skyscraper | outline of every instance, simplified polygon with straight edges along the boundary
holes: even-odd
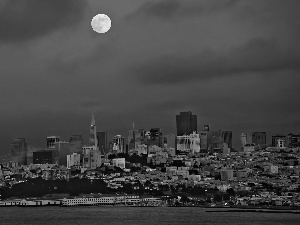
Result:
[[[76,153],[81,155],[82,153],[83,142],[83,138],[82,135],[71,135],[70,139],[69,140],[69,145],[71,155],[72,153]]]
[[[232,131],[222,131],[222,139],[224,144],[225,142],[228,146],[228,148],[232,149]]]
[[[125,151],[125,144],[124,137],[121,136],[121,135],[117,135],[113,137],[113,148],[112,150],[117,152],[115,153],[124,153]]]
[[[90,128],[90,137],[89,142],[90,146],[86,146],[82,148],[83,150],[83,160],[82,164],[83,168],[92,169],[96,169],[96,168],[101,166],[101,152],[99,151],[98,144],[96,129],[96,125],[94,115],[92,115],[92,118]]]
[[[190,111],[186,112],[180,112],[180,115],[176,115],[177,134],[177,136],[189,135],[193,133],[195,131],[197,134],[197,115],[192,115],[192,112]]]
[[[256,145],[265,145],[266,143],[266,132],[253,132],[252,135],[252,142]]]
[[[146,131],[143,129],[140,129],[136,130],[132,130],[128,131],[128,149],[129,151],[137,148],[138,145],[146,144]]]
[[[107,153],[108,146],[107,145],[107,132],[105,131],[100,131],[98,132],[97,133],[98,145],[99,149],[103,155],[104,154]]]
[[[27,143],[25,142],[25,138],[14,138],[11,144],[11,153],[12,161],[17,163],[20,165],[27,165]]]
[[[60,137],[58,136],[48,136],[47,139],[47,148],[49,148],[54,149],[55,147],[55,143],[60,141]]]
[[[159,147],[163,147],[162,133],[162,129],[158,128],[154,128],[150,129],[150,130],[148,138],[147,143],[148,146],[155,145]]]
[[[272,138],[272,147],[277,147],[278,141],[280,139],[286,140],[286,136],[284,135],[276,134],[278,135],[273,135]]]
[[[91,146],[95,146],[96,149],[98,145],[97,143],[98,142],[97,139],[97,137],[96,127],[94,115],[93,113],[92,117],[90,129],[90,136],[89,143]]]

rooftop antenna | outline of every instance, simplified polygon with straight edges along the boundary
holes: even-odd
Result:
[[[133,123],[133,131],[134,129],[134,121]]]

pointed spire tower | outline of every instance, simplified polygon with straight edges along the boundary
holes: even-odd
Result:
[[[90,136],[89,143],[90,145],[95,147],[96,150],[97,148],[97,139],[96,126],[94,114],[92,114],[91,124],[90,129]]]

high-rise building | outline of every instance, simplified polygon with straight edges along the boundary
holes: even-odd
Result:
[[[228,148],[232,149],[232,131],[222,131],[222,140],[224,144],[225,142],[228,146]]]
[[[73,166],[78,166],[79,168],[80,164],[80,154],[74,153],[70,155],[67,155],[67,167],[68,169],[72,167]]]
[[[100,131],[98,132],[97,133],[98,145],[99,151],[100,149],[101,154],[106,154],[108,152],[107,137],[107,132],[105,131]]]
[[[96,169],[96,168],[101,166],[101,152],[93,146],[86,146],[82,148],[83,150],[83,162],[82,167],[88,169]]]
[[[60,137],[58,136],[48,136],[47,139],[47,148],[52,149],[56,148],[55,147],[55,143],[60,141]]]
[[[70,146],[69,142],[61,141],[55,143],[55,150],[57,150],[59,156],[59,160],[58,164],[61,165],[67,166],[67,155],[71,154],[70,150]]]
[[[34,152],[33,153],[33,164],[59,164],[58,160],[59,156],[58,156],[59,154],[57,150],[39,150]]]
[[[89,142],[90,146],[86,146],[82,147],[83,152],[82,157],[83,157],[82,164],[83,168],[88,169],[96,169],[96,168],[101,166],[101,152],[99,151],[98,144],[97,136],[96,125],[94,115],[92,115],[92,117],[90,129],[90,137]]]
[[[138,145],[146,144],[147,143],[146,132],[144,129],[139,129],[137,130],[130,130],[128,133],[128,151],[132,150],[137,148]]]
[[[254,143],[256,145],[266,145],[266,132],[253,132],[252,135],[252,143]]]
[[[189,135],[177,136],[177,153],[180,155],[184,155],[191,154],[200,153],[200,139],[199,134],[196,134],[196,132],[193,132],[193,133]]]
[[[162,129],[158,128],[154,128],[150,129],[150,130],[148,138],[147,143],[148,146],[152,146],[155,145],[159,147],[163,147],[162,133]]]
[[[286,136],[284,135],[276,134],[278,135],[273,135],[272,138],[272,147],[277,147],[278,140],[281,139],[286,140]]]
[[[124,153],[125,151],[125,142],[124,137],[120,135],[117,135],[113,137],[113,148],[112,150],[117,152],[115,153]]]
[[[90,136],[89,143],[91,146],[95,146],[96,149],[98,145],[97,142],[98,144],[97,138],[97,134],[95,120],[94,115],[93,113],[92,117],[90,129]]]
[[[300,146],[300,134],[296,135],[297,134],[293,134],[291,133],[287,135],[286,141],[287,141],[286,143],[287,147],[293,148],[298,147]]]
[[[209,131],[210,130],[209,125],[204,125],[203,127],[203,131]]]
[[[222,130],[218,130],[216,131],[208,131],[207,136],[207,140],[208,150],[211,152],[220,152],[223,146]]]
[[[241,141],[242,147],[245,147],[247,143],[248,144],[252,144],[252,135],[251,135],[247,133],[243,133],[245,132],[242,133],[240,139],[241,137]]]
[[[27,165],[27,143],[25,142],[25,138],[14,138],[12,142],[10,147],[11,153],[12,161],[17,163],[20,165]]]
[[[83,136],[81,135],[71,135],[70,140],[69,138],[69,142],[70,154],[75,153],[82,155],[80,154],[82,154],[83,140]]]
[[[176,138],[175,134],[166,134],[168,135],[164,135],[163,138],[163,147],[170,148],[174,148],[175,150]]]
[[[197,115],[192,115],[192,112],[190,111],[188,112],[180,112],[180,115],[176,115],[177,134],[177,136],[189,135],[196,131],[197,134]]]
[[[206,152],[208,148],[208,131],[203,131],[201,132],[200,133],[200,146],[201,152]]]

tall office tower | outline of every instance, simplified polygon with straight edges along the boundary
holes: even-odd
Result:
[[[113,137],[113,148],[112,150],[117,152],[115,153],[124,153],[125,151],[125,142],[124,137],[121,136],[121,135],[117,135]]]
[[[266,143],[266,132],[253,132],[252,135],[252,143],[254,143],[256,145],[265,145]]]
[[[245,147],[247,143],[247,137],[245,133],[242,133],[241,136],[241,141],[242,147]]]
[[[177,134],[177,136],[189,135],[193,133],[195,131],[197,134],[197,115],[192,115],[192,112],[190,111],[188,112],[180,112],[180,115],[176,115]]]
[[[300,137],[299,133],[298,135],[290,133],[290,134],[287,135],[287,141],[286,146],[292,148],[299,147],[300,145]]]
[[[209,131],[209,125],[204,125],[203,127],[203,131]]]
[[[20,165],[27,165],[27,143],[25,142],[25,138],[14,138],[12,142],[10,148],[11,152],[11,156],[12,160]]]
[[[128,133],[128,150],[132,150],[137,148],[137,146],[142,144],[146,144],[147,140],[146,139],[146,131],[143,129],[139,129],[137,130],[130,130]]]
[[[71,152],[70,149],[70,143],[68,142],[62,141],[60,141],[55,143],[55,150],[57,150],[59,158],[58,157],[59,161],[58,159],[58,164],[61,165],[67,166],[67,155],[69,155],[74,152]]]
[[[90,137],[89,142],[90,146],[86,146],[82,147],[83,152],[82,157],[83,157],[82,164],[83,168],[90,169],[94,169],[101,166],[102,163],[101,158],[101,152],[99,151],[98,144],[97,136],[96,125],[94,115],[92,115],[92,117],[90,129]]]
[[[93,113],[92,117],[90,129],[90,136],[89,143],[90,145],[95,147],[96,150],[98,146],[97,142],[98,144],[97,137],[96,125],[94,115]]]
[[[82,154],[83,140],[83,136],[81,135],[71,135],[69,141],[70,154],[75,153],[82,155],[80,154]]]
[[[218,130],[216,131],[208,131],[207,138],[208,150],[211,152],[217,152],[221,150],[223,146],[222,130]]]
[[[170,148],[174,148],[175,150],[176,138],[175,134],[166,134],[168,135],[164,135],[163,138],[163,147]]]
[[[60,137],[58,136],[48,136],[47,139],[47,148],[54,149],[55,147],[55,143],[60,141]]]
[[[278,145],[278,140],[281,139],[286,140],[286,136],[284,135],[276,134],[278,135],[273,135],[272,138],[272,147],[277,147]]]
[[[106,154],[108,149],[107,140],[107,132],[105,131],[99,131],[98,133],[97,131],[98,147],[101,152],[101,154]]]
[[[252,144],[253,143],[252,140],[252,135],[251,135],[247,133],[244,133],[244,131],[241,135],[241,139],[242,147],[243,147],[247,144]]]
[[[208,131],[203,131],[201,132],[200,133],[200,148],[202,152],[206,152],[208,148]]]
[[[222,131],[222,137],[223,143],[226,143],[228,148],[232,149],[232,131]]]
[[[159,147],[163,147],[162,134],[162,129],[158,128],[154,128],[150,129],[150,130],[148,138],[147,143],[148,146],[152,146],[155,145]]]

